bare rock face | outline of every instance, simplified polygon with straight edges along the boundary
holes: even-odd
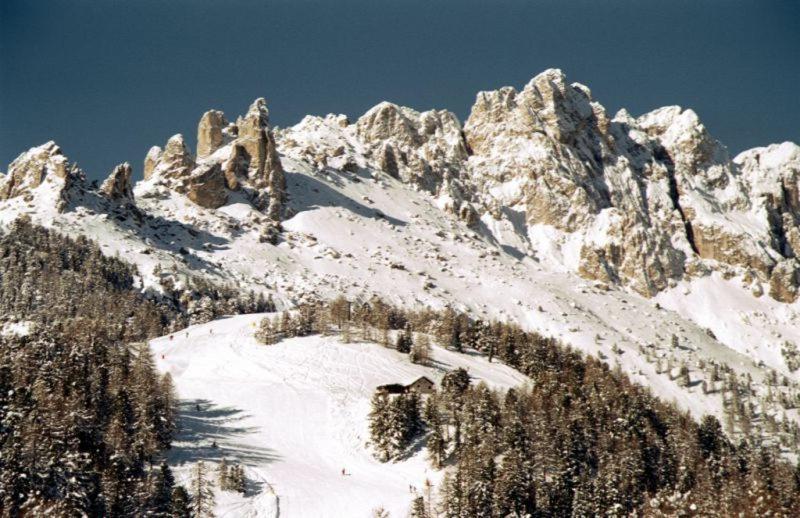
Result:
[[[246,181],[248,172],[249,162],[247,154],[243,146],[234,143],[231,147],[230,155],[223,165],[223,170],[225,178],[225,184],[227,188],[233,191],[239,190],[243,181]]]
[[[246,115],[237,119],[238,137],[236,143],[244,149],[249,160],[249,171],[248,176],[257,183],[263,179],[262,186],[266,186],[265,167],[268,151],[268,140],[267,133],[269,126],[269,113],[264,98],[258,98],[250,107]]]
[[[435,194],[439,193],[451,181],[459,178],[467,157],[467,148],[461,133],[461,124],[452,112],[434,110],[420,113],[411,109],[384,102],[372,108],[356,122],[355,133],[374,157],[376,167],[394,177]]]
[[[81,170],[74,164],[70,164],[60,148],[51,141],[43,145],[32,148],[22,154],[10,164],[8,172],[0,181],[0,200],[5,200],[21,196],[33,196],[38,189],[46,183],[58,191],[57,209],[61,211],[65,210],[70,198],[70,189],[74,184],[85,182],[85,178]]]
[[[197,158],[200,159],[210,155],[224,145],[225,140],[223,130],[229,125],[222,111],[210,110],[203,115],[198,125],[197,146]]]
[[[177,134],[169,139],[161,153],[157,153],[157,148],[151,148],[145,162],[145,169],[147,172],[148,166],[148,161],[153,164],[149,174],[145,175],[146,179],[152,177],[156,177],[168,179],[180,179],[189,175],[195,165],[194,157],[192,155],[181,134]]]
[[[269,127],[269,113],[264,98],[258,98],[250,107],[246,115],[238,119],[236,124],[238,136],[234,143],[243,149],[244,153],[236,156],[245,156],[249,161],[247,179],[250,186],[259,191],[266,189],[268,193],[269,204],[268,213],[272,219],[278,220],[282,211],[286,196],[286,189],[284,173],[277,149],[273,134]]]
[[[199,165],[184,182],[187,190],[187,197],[195,203],[203,207],[208,208],[215,209],[223,205],[227,202],[228,196],[225,187],[225,177],[219,163]]]
[[[253,205],[267,212],[272,219],[279,221],[286,198],[286,185],[284,173],[273,134],[269,126],[269,114],[264,98],[259,98],[251,105],[246,115],[238,118],[235,124],[228,123],[222,112],[213,110],[204,113],[198,125],[198,153],[197,160],[193,157],[181,135],[176,135],[169,139],[164,148],[152,147],[145,160],[145,180],[156,178],[157,182],[184,194],[197,204],[207,208],[217,208],[227,202],[230,191],[244,191]]]
[[[733,214],[751,209],[746,185],[723,146],[711,137],[694,112],[676,107],[663,108],[635,119],[623,111],[611,119],[582,84],[568,84],[562,72],[550,69],[535,77],[520,93],[509,87],[479,94],[463,131],[472,154],[467,167],[474,184],[484,198],[495,199],[496,204],[524,212],[527,227],[552,227],[567,235],[580,236],[581,247],[577,264],[570,265],[585,277],[627,284],[645,295],[652,295],[680,279],[706,270],[691,263],[700,259],[756,272],[765,281],[775,263],[761,236],[754,236]]]
[[[126,162],[115,167],[110,175],[99,188],[99,192],[108,199],[124,203],[133,203],[134,199],[132,188],[132,167]]]
[[[144,162],[143,175],[145,180],[148,180],[152,175],[153,171],[160,160],[162,153],[162,149],[158,146],[151,147],[146,156]]]
[[[779,301],[790,303],[796,301],[798,297],[798,286],[800,286],[800,264],[797,260],[791,259],[787,259],[782,261],[776,266],[772,272],[770,280],[770,296]]]
[[[549,70],[537,76],[520,92],[508,87],[492,92],[480,93],[463,130],[472,154],[469,159],[468,170],[473,183],[484,198],[524,214],[527,227],[547,226],[564,233],[583,235],[577,264],[570,265],[585,277],[628,284],[643,294],[652,294],[668,286],[670,279],[681,278],[685,257],[692,249],[684,234],[684,225],[670,195],[667,168],[653,157],[652,144],[645,138],[639,143],[627,133],[631,120],[610,121],[602,106],[592,100],[590,90],[581,84],[568,84],[560,70]],[[647,177],[655,179],[653,189],[647,186]]]
[[[68,182],[69,172],[69,166],[67,158],[63,155],[61,149],[51,141],[41,146],[35,147],[22,154],[10,164],[8,172],[0,186],[0,199],[8,199],[25,194],[38,187],[48,178],[53,178],[64,182]]]

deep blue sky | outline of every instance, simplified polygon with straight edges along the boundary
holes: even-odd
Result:
[[[676,0],[666,1],[624,0],[337,0],[124,0],[0,0],[0,171],[23,149],[53,139],[93,177],[104,177],[117,162],[130,161],[139,174],[146,149],[181,131],[194,143],[197,120],[207,108],[223,109],[230,118],[244,111],[254,97],[266,97],[274,123],[284,126],[295,123],[305,114],[346,113],[353,119],[383,99],[420,109],[448,108],[464,119],[478,91],[509,85],[520,87],[546,67],[562,67],[570,80],[585,83],[612,113],[624,105],[635,115],[663,105],[678,104],[695,109],[708,128],[735,153],[749,147],[787,140],[800,141],[800,1]]]

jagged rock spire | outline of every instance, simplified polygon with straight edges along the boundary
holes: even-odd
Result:
[[[132,188],[132,169],[129,163],[126,162],[115,167],[110,175],[99,188],[99,192],[104,196],[111,200],[126,203],[132,203],[134,199]]]
[[[52,182],[59,191],[58,211],[63,211],[67,205],[69,197],[69,189],[75,181],[81,181],[86,180],[81,170],[69,162],[55,142],[51,141],[37,147],[34,147],[23,153],[10,164],[8,173],[0,182],[0,199],[4,200],[23,195],[28,195],[45,182]]]
[[[210,110],[203,115],[198,125],[197,144],[197,156],[198,160],[212,154],[217,150],[224,145],[224,137],[223,130],[227,127],[228,123],[222,111]]]
[[[237,119],[238,137],[234,143],[241,147],[245,155],[249,160],[247,178],[252,187],[258,190],[269,189],[269,214],[272,219],[279,219],[286,196],[285,191],[286,187],[283,168],[277,150],[273,135],[269,127],[269,112],[264,98],[258,98],[251,105],[246,115]],[[233,184],[231,174],[227,174],[232,168],[226,167],[226,175],[229,179],[228,184]],[[238,149],[236,153],[242,152]]]
[[[144,161],[143,176],[146,181],[151,177],[153,172],[161,157],[163,151],[161,147],[157,146],[151,147],[146,156]]]

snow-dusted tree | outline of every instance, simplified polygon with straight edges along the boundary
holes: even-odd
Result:
[[[215,318],[213,302],[209,296],[205,295],[198,300],[193,301],[189,303],[188,311],[190,320],[190,324],[194,325],[197,324],[201,324],[209,322]]]
[[[411,347],[409,358],[415,364],[427,365],[430,363],[432,356],[432,350],[429,339],[427,334],[423,333],[418,333]]]
[[[254,335],[257,341],[268,346],[274,344],[278,341],[278,331],[273,324],[271,317],[262,318]]]
[[[217,469],[217,485],[220,490],[226,491],[230,489],[230,476],[229,467],[226,459],[224,457],[219,463]]]
[[[399,333],[398,333],[395,345],[396,351],[403,353],[409,353],[413,344],[412,332],[408,324],[405,329]]]
[[[191,518],[192,514],[191,500],[189,495],[183,486],[177,486],[172,493],[172,499],[171,518]]]
[[[240,464],[235,464],[230,467],[228,482],[229,486],[229,490],[245,494],[246,490],[246,478],[243,466]]]
[[[150,494],[148,510],[146,511],[147,515],[160,518],[172,517],[173,501],[173,494],[175,487],[174,478],[170,468],[166,463],[162,463],[158,470],[153,478]]]
[[[191,485],[192,494],[191,509],[195,518],[210,518],[214,516],[215,499],[212,484],[207,471],[207,468],[204,461],[200,460],[196,464],[192,474]]]
[[[369,416],[370,441],[376,456],[382,462],[388,461],[391,455],[391,438],[390,434],[391,428],[391,403],[387,395],[377,391],[373,396],[371,404],[372,409]]]
[[[411,510],[410,509],[409,518],[429,518],[430,516],[427,509],[425,501],[423,496],[419,496],[413,499]]]

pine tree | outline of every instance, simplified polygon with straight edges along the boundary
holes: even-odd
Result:
[[[215,503],[214,494],[211,482],[208,478],[207,469],[204,461],[200,460],[196,464],[192,478],[191,486],[192,488],[192,501],[191,506],[193,514],[195,518],[210,518],[214,516],[214,509]]]
[[[258,342],[267,345],[271,345],[277,343],[277,334],[270,317],[264,317],[260,322],[254,336]]]
[[[382,393],[376,392],[373,396],[371,404],[372,408],[369,417],[370,441],[375,451],[376,457],[383,462],[388,461],[391,455],[390,418],[390,402],[388,397]]]
[[[231,489],[230,476],[228,464],[224,457],[220,462],[217,469],[217,485],[221,491],[227,491]]]
[[[431,358],[432,350],[430,345],[430,341],[427,335],[423,333],[419,333],[413,342],[409,356],[412,363],[424,365],[429,365]]]
[[[236,464],[231,467],[229,478],[229,482],[230,490],[244,494],[246,493],[246,479],[244,469],[240,464]]]
[[[172,516],[173,501],[173,493],[175,489],[174,478],[170,468],[166,463],[162,463],[154,479],[151,492],[149,506],[149,514],[156,517],[167,517]]]
[[[173,490],[172,497],[172,501],[171,514],[172,518],[191,518],[192,514],[192,504],[189,495],[183,486],[178,486]]]
[[[409,516],[409,518],[429,518],[429,515],[426,506],[424,498],[425,497],[419,496],[414,498]]]

